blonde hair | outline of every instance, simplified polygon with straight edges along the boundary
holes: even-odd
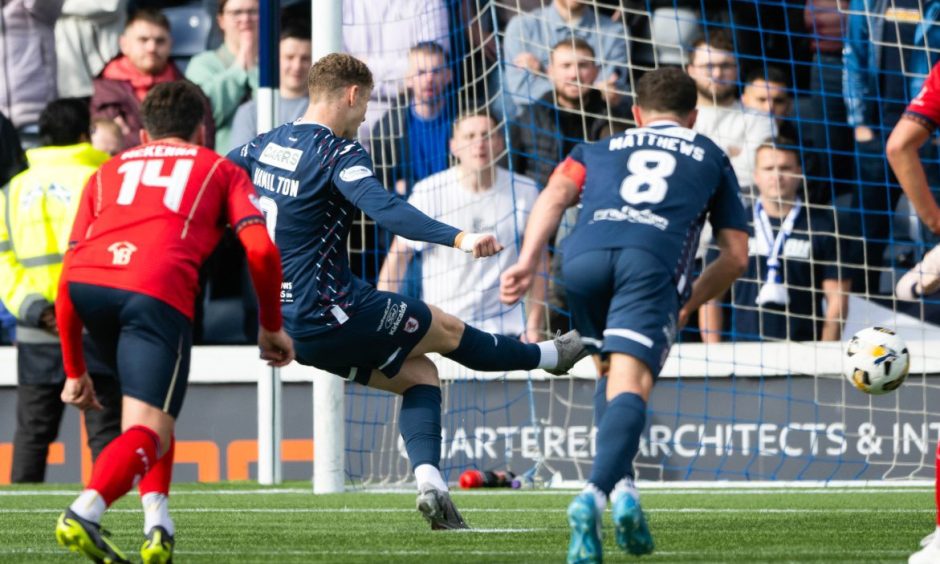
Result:
[[[313,64],[308,75],[308,89],[310,97],[313,100],[331,96],[335,91],[356,85],[364,89],[371,90],[374,84],[372,74],[368,67],[361,61],[350,55],[343,53],[333,53],[323,57]]]

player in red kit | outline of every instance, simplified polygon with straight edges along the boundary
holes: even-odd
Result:
[[[921,90],[908,106],[889,137],[886,147],[887,158],[904,192],[907,196],[928,233],[940,236],[940,207],[930,189],[919,152],[940,124],[940,64],[936,64],[931,70]],[[895,292],[898,299],[912,301],[936,293],[940,288],[940,244],[926,253],[922,261],[901,277],[896,286]],[[940,463],[940,444],[938,444],[935,481],[935,493],[938,510],[936,531],[921,541],[922,549],[909,558],[909,564],[928,564],[940,562]]]
[[[189,367],[194,303],[198,290],[198,270],[230,224],[245,248],[260,307],[259,345],[262,357],[275,367],[288,364],[294,357],[292,342],[283,330],[280,303],[281,270],[279,253],[268,236],[251,182],[245,172],[213,151],[199,146],[204,140],[202,95],[194,84],[180,81],[156,85],[143,102],[142,145],[119,154],[100,168],[90,179],[83,192],[63,270],[57,312],[67,377],[61,399],[82,409],[100,409],[81,352],[82,325],[119,375],[123,396],[122,434],[107,446],[96,461],[88,486],[56,522],[57,542],[96,561],[127,562],[126,557],[102,531],[99,523],[106,508],[129,491],[137,479],[145,513],[144,531],[147,538],[140,552],[144,562],[168,562],[172,557],[175,530],[166,507],[173,461],[173,429],[184,399]]]

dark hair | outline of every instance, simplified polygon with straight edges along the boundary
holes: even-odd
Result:
[[[770,137],[761,142],[755,151],[755,157],[762,149],[772,149],[776,151],[780,151],[792,153],[796,158],[797,165],[802,168],[802,164],[800,161],[800,147],[794,139],[780,134],[775,137]]]
[[[590,43],[582,38],[579,37],[569,36],[555,43],[551,48],[551,53],[554,53],[555,50],[561,47],[567,47],[576,50],[581,50],[588,51],[591,55],[592,58],[596,56],[596,52]]]
[[[694,61],[695,53],[701,47],[706,46],[712,49],[724,51],[728,52],[736,56],[733,39],[727,31],[722,29],[711,31],[706,35],[700,35],[692,42],[689,54],[689,62]]]
[[[749,84],[757,80],[762,80],[770,83],[783,85],[785,88],[789,88],[789,75],[779,67],[773,66],[767,66],[766,69],[762,68],[756,68],[751,70],[747,75],[745,83]]]
[[[458,126],[465,120],[476,117],[483,117],[488,119],[494,128],[498,125],[498,121],[490,112],[485,109],[477,109],[475,110],[469,110],[461,111],[454,120],[451,125],[451,137],[455,136]]]
[[[312,41],[310,25],[295,21],[288,22],[283,22],[278,40],[295,39],[305,41]]]
[[[125,31],[133,24],[138,21],[144,21],[162,28],[168,32],[171,31],[169,20],[161,11],[151,8],[142,8],[137,10],[127,18],[124,28]]]
[[[331,53],[321,58],[313,64],[308,75],[308,88],[311,100],[316,100],[325,95],[329,95],[339,89],[345,88],[353,85],[357,85],[365,89],[371,89],[374,85],[371,71],[363,62],[348,54],[342,53]]]
[[[661,67],[643,75],[636,85],[636,105],[643,109],[667,113],[682,117],[686,116],[695,109],[697,101],[697,92],[694,80],[677,67]]]
[[[186,80],[158,83],[148,93],[143,101],[141,109],[143,126],[154,140],[173,136],[189,140],[205,117],[205,98],[198,86]]]
[[[409,55],[417,53],[434,54],[441,56],[445,61],[447,57],[447,51],[438,42],[432,41],[422,41],[409,48]]]
[[[50,102],[39,116],[39,136],[40,144],[46,146],[60,146],[73,145],[82,141],[82,136],[88,137],[90,133],[90,114],[87,102],[76,98],[65,98]]]

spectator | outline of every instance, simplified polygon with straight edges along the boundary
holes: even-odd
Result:
[[[496,259],[487,261],[476,260],[457,249],[425,244],[398,237],[394,240],[379,277],[378,290],[397,292],[408,265],[416,252],[423,254],[422,300],[462,319],[487,332],[525,338],[529,343],[541,340],[544,314],[544,284],[536,285],[526,321],[520,304],[508,307],[499,302],[499,278],[502,270],[516,261],[519,240],[525,228],[525,222],[538,193],[533,180],[521,175],[514,175],[495,163],[505,147],[494,118],[482,113],[471,113],[460,116],[454,123],[450,149],[457,162],[455,166],[426,178],[416,185],[409,202],[430,217],[468,231],[494,233],[499,241],[506,241],[507,247]]]
[[[753,182],[755,148],[775,133],[774,122],[766,116],[746,110],[738,97],[738,68],[733,45],[729,36],[722,31],[714,31],[698,39],[692,45],[687,72],[695,81],[698,92],[698,116],[692,129],[710,138],[728,154],[742,190],[746,190]]]
[[[521,106],[534,103],[551,90],[552,86],[545,74],[552,46],[572,35],[585,40],[598,55],[601,68],[597,85],[611,106],[617,106],[622,94],[628,91],[628,60],[626,34],[623,24],[597,12],[597,8],[582,0],[553,0],[552,5],[515,16],[507,26],[503,46],[507,63],[504,88],[510,96],[507,100],[518,107],[507,112],[506,116],[513,116],[521,112]]]
[[[770,66],[765,69],[756,69],[750,73],[747,78],[741,100],[743,106],[753,111],[767,115],[773,116],[779,127],[784,119],[791,117],[793,106],[786,75],[779,67]]]
[[[120,39],[121,55],[109,62],[100,75],[94,81],[94,92],[91,102],[91,111],[94,118],[104,117],[112,119],[120,126],[124,139],[123,149],[135,146],[140,142],[139,134],[142,124],[140,109],[141,102],[149,90],[156,84],[182,79],[182,75],[169,59],[171,39],[168,21],[162,13],[151,9],[141,9],[130,16]],[[210,115],[204,119],[208,139],[214,139],[214,127]]]
[[[818,210],[807,205],[803,196],[803,178],[797,149],[794,140],[779,137],[765,141],[756,151],[754,181],[758,196],[752,207],[749,248],[750,259],[747,273],[736,281],[731,290],[731,340],[748,341],[771,339],[798,341],[836,341],[841,338],[842,324],[848,313],[848,293],[851,289],[851,280],[840,275],[840,263],[846,259],[839,251],[831,210]],[[716,301],[704,305],[700,318],[703,342],[720,342],[723,312]]]
[[[186,77],[198,85],[210,100],[213,118],[216,128],[215,146],[222,155],[233,147],[230,137],[233,120],[240,105],[250,99],[258,88],[258,21],[259,9],[257,0],[220,0],[218,4],[218,24],[223,34],[223,43],[217,49],[194,56],[186,68]]]
[[[39,115],[48,103],[57,98],[54,25],[61,12],[63,0],[4,0],[0,6],[0,78],[0,111],[10,119],[19,131],[21,140],[26,147],[36,146]]]
[[[2,113],[0,113],[0,186],[4,185],[13,177],[27,168],[27,162],[15,127],[11,121]]]
[[[108,62],[119,54],[119,38],[124,28],[127,15],[127,0],[65,0],[62,10],[62,14],[55,26],[56,55],[58,60],[58,97],[90,97],[93,93],[93,78],[98,76]]]
[[[367,64],[374,76],[375,85],[372,91],[365,120],[358,132],[360,141],[368,148],[368,141],[377,123],[386,112],[394,106],[401,95],[410,64],[409,50],[415,45],[426,42],[436,42],[446,51],[449,47],[449,12],[444,0],[370,0],[366,2],[359,0],[343,0],[343,36],[344,50]],[[373,147],[371,152],[378,150]]]
[[[595,52],[588,42],[576,37],[568,37],[553,45],[546,70],[553,89],[546,93],[536,102],[523,108],[519,117],[512,125],[516,172],[529,175],[536,181],[540,188],[545,186],[554,168],[574,146],[582,142],[597,140],[609,132],[610,110],[604,98],[594,85],[600,69],[595,62]]]
[[[882,292],[879,267],[883,264],[888,240],[893,239],[889,215],[893,213],[901,193],[885,159],[885,138],[898,122],[908,103],[920,90],[931,68],[940,58],[935,54],[940,48],[940,2],[933,0],[890,1],[886,0],[852,0],[849,5],[848,32],[844,50],[845,73],[843,86],[848,124],[853,128],[856,145],[858,173],[857,190],[851,206],[862,211],[862,236],[865,242],[865,264],[869,267],[867,280],[869,292]],[[936,148],[929,143],[923,150],[923,158],[933,163],[937,158]],[[937,167],[927,167],[928,181],[933,185],[940,183]]]
[[[294,120],[302,116],[308,104],[307,76],[312,63],[311,56],[311,35],[308,26],[292,24],[284,27],[281,32],[279,46],[279,86],[278,115],[275,121],[275,126]],[[257,104],[255,100],[250,100],[239,107],[232,122],[230,142],[233,147],[242,146],[260,133],[257,129]]]
[[[842,55],[845,32],[845,11],[840,9],[839,0],[809,0],[804,11],[804,23],[811,36],[813,55],[809,88],[809,109],[801,115],[806,123],[808,146],[818,167],[813,175],[818,179],[830,182],[828,200],[844,208],[849,208],[855,164],[850,155],[853,147],[852,133],[847,124],[846,108],[842,92],[843,59]],[[852,221],[840,221],[840,226],[847,226]],[[847,3],[842,0],[843,7]]]
[[[415,183],[448,167],[448,141],[452,114],[448,89],[452,76],[447,64],[446,51],[436,42],[422,42],[411,48],[408,57],[407,91],[376,125],[372,135],[374,142],[373,158],[376,171],[388,189],[393,189],[400,195],[407,197]]]
[[[113,120],[106,118],[97,118],[92,121],[91,138],[91,143],[97,149],[112,156],[121,151],[124,144],[124,138],[120,126]]]
[[[0,222],[0,299],[17,318],[17,410],[11,482],[44,482],[48,448],[57,436],[64,407],[59,395],[65,378],[54,309],[62,265],[61,258],[67,248],[72,224],[86,179],[109,157],[88,144],[89,115],[86,103],[73,98],[51,102],[39,117],[41,147],[27,151],[30,168],[12,179],[0,196],[0,204],[5,210],[4,221]],[[94,457],[120,432],[121,393],[115,378],[101,364],[93,363],[89,366],[104,410],[86,413],[85,421],[88,432],[88,443]]]
[[[585,141],[594,141],[609,134],[611,126],[609,108],[602,94],[594,86],[600,70],[596,63],[594,49],[584,40],[574,36],[560,41],[553,46],[546,71],[554,88],[535,103],[524,107],[521,114],[513,124],[512,137],[516,159],[516,172],[530,175],[541,189],[545,186],[554,169],[575,146]],[[561,260],[560,243],[577,221],[577,207],[568,209],[553,241],[554,253],[551,260],[549,330],[565,332],[571,328],[560,270]]]

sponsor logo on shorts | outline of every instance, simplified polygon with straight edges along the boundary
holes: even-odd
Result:
[[[287,147],[283,147],[274,143],[267,143],[258,160],[263,163],[272,166],[293,172],[295,172],[304,151]]]
[[[280,294],[281,303],[294,303],[293,286],[292,281],[283,281],[281,285],[281,289]]]
[[[132,258],[133,253],[138,250],[135,245],[127,241],[120,241],[110,245],[107,250],[113,254],[112,263],[113,265],[124,266],[129,264]]]
[[[405,323],[403,330],[407,333],[411,334],[418,330],[420,326],[418,320],[413,317],[409,317]]]
[[[395,304],[391,304],[391,299],[389,299],[384,313],[380,321],[377,331],[386,331],[388,335],[394,335],[400,326],[404,315],[407,309],[407,305],[404,301]]]

